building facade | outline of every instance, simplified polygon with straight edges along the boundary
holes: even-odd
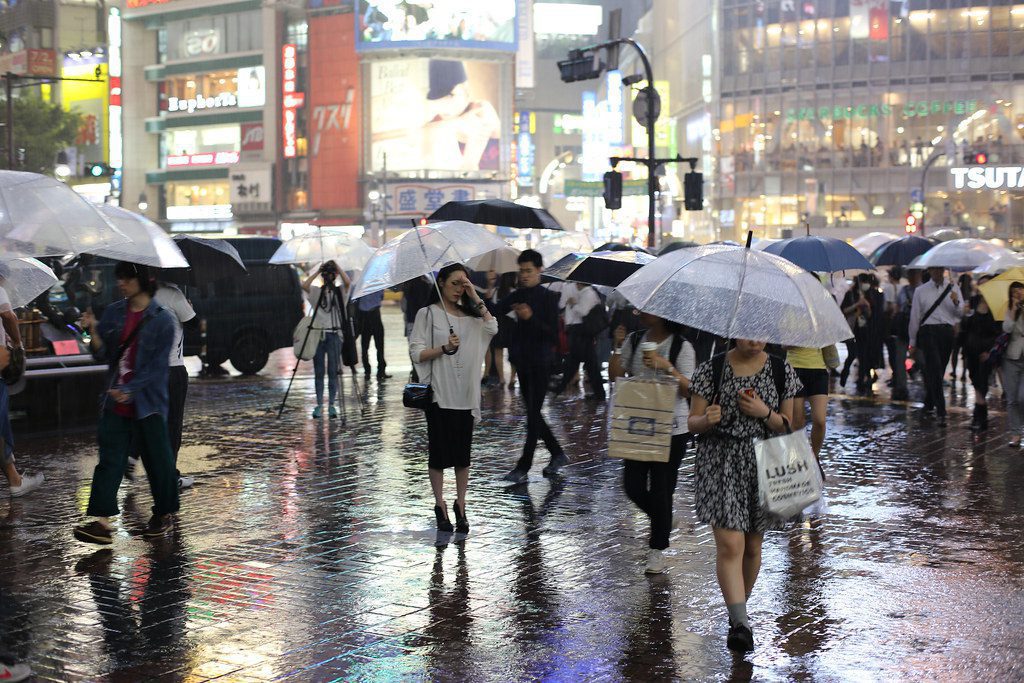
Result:
[[[927,229],[950,225],[980,236],[1019,237],[1024,231],[1024,203],[1021,199],[1020,167],[1024,161],[1024,5],[1001,1],[973,2],[962,0],[829,0],[766,2],[751,0],[715,0],[720,3],[720,97],[712,131],[715,153],[713,209],[724,235],[740,235],[751,229],[775,237],[782,230],[803,225],[903,230],[908,212],[925,210]]]

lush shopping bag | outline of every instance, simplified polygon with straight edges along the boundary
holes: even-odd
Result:
[[[759,494],[762,506],[770,515],[784,519],[793,518],[822,497],[822,481],[820,469],[805,432],[799,431],[771,438],[755,440],[754,446],[758,471]]]
[[[623,378],[614,383],[608,411],[609,432],[609,457],[650,462],[668,462],[674,421],[675,405],[678,392],[678,383],[671,381],[660,381],[648,379]]]

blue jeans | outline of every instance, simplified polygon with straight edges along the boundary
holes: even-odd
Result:
[[[1002,365],[1002,378],[1004,395],[1006,399],[1008,416],[1008,429],[1012,436],[1020,436],[1023,421],[1022,412],[1024,408],[1024,358],[1016,360],[1005,358]]]
[[[316,348],[313,359],[315,375],[315,389],[318,406],[323,404],[323,397],[325,366],[325,355],[326,357],[326,370],[328,375],[329,403],[333,404],[337,396],[339,363],[341,350],[341,342],[340,337],[337,333],[327,332]]]

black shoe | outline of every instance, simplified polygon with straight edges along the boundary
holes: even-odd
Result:
[[[145,530],[143,532],[143,537],[149,539],[156,539],[165,536],[173,530],[174,522],[173,515],[167,514],[162,515],[153,515],[150,519]]]
[[[378,380],[384,380],[389,379],[393,376],[391,374],[387,374],[384,370],[378,370],[376,376]]]
[[[456,523],[455,530],[459,533],[465,534],[469,532],[469,524],[464,511],[456,501],[453,505],[453,510],[456,517]]]
[[[448,518],[447,512],[445,508],[441,506],[435,505],[434,510],[436,521],[438,531],[449,533],[453,532],[454,528]]]
[[[754,646],[752,632],[750,628],[743,624],[739,624],[734,626],[730,627],[727,638],[727,648],[735,652],[748,652],[753,650]]]
[[[979,410],[978,427],[978,431],[982,431],[987,430],[988,426],[988,415],[987,404],[978,406]]]
[[[585,396],[585,400],[591,402],[604,402],[608,399],[604,393],[598,394],[590,394]]]
[[[972,419],[969,427],[970,431],[975,432],[980,431],[980,410],[981,406],[975,405],[973,410]]]
[[[73,530],[73,534],[76,539],[83,542],[104,545],[108,545],[112,543],[112,531],[98,521],[93,521],[86,524],[76,526]]]
[[[527,471],[515,468],[504,476],[502,480],[517,484],[527,483],[529,477]]]
[[[546,477],[550,477],[556,475],[563,466],[569,463],[567,456],[563,453],[559,453],[552,456],[551,460],[547,466],[542,470],[542,474]]]
[[[894,390],[891,394],[891,400],[896,401],[909,401],[909,393],[905,390]]]

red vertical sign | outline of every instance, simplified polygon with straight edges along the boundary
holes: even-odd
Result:
[[[359,169],[361,124],[361,93],[359,63],[355,50],[355,24],[349,14],[310,17],[309,30],[310,68],[309,73],[310,108],[308,114],[310,178],[310,206],[314,209],[357,209],[360,205],[358,179]]]
[[[282,140],[283,156],[288,159],[297,156],[297,109],[304,105],[304,93],[296,92],[297,47],[293,44],[284,44],[282,48]]]

